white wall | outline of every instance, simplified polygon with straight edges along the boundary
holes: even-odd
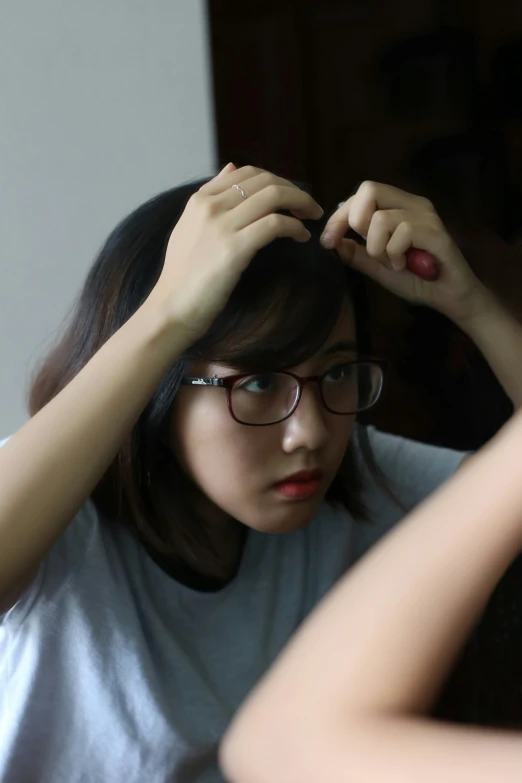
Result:
[[[185,180],[209,174],[216,168],[205,7],[203,0],[18,0],[1,4],[0,23],[0,437],[11,434],[26,420],[25,399],[29,373],[68,309],[102,241],[120,218],[154,193]]]

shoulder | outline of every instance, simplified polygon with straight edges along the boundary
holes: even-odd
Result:
[[[409,502],[418,502],[429,494],[454,473],[469,453],[427,444],[377,430],[372,427],[367,427],[368,440],[378,466],[388,480],[400,490],[407,493]]]
[[[354,555],[356,559],[363,554],[378,540],[406,516],[408,512],[420,503],[453,475],[467,456],[468,452],[461,452],[415,441],[368,427],[362,428],[357,443],[357,453],[360,461],[364,487],[363,494],[364,503],[368,513],[368,521],[357,522],[354,529]],[[371,457],[377,470],[373,470],[367,458],[363,445],[365,438],[368,442]]]
[[[0,625],[19,626],[36,605],[43,608],[55,605],[62,591],[66,590],[72,575],[76,574],[83,569],[87,560],[92,557],[93,550],[102,537],[100,520],[96,507],[89,497],[79,510],[70,524],[41,562],[33,578],[28,587],[16,603],[0,617]]]
[[[84,564],[93,551],[103,546],[105,536],[101,519],[93,500],[89,497],[83,503],[70,523],[41,562],[20,599],[8,610],[0,615],[0,625],[6,622],[15,623],[21,622],[35,604],[55,601],[59,593],[67,584],[71,574],[83,568]],[[0,439],[0,448],[12,437]]]

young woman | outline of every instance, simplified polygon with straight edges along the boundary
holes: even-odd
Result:
[[[3,696],[0,738],[0,779],[32,781],[220,781],[217,748],[234,714],[307,615],[349,567],[387,530],[456,471],[464,455],[367,430],[356,423],[357,413],[377,403],[383,383],[384,364],[368,354],[356,269],[368,273],[399,295],[439,308],[474,338],[517,407],[522,403],[521,328],[476,280],[428,201],[385,185],[367,182],[332,216],[320,240],[323,211],[308,193],[266,171],[229,165],[211,181],[166,192],[139,208],[118,226],[100,251],[61,339],[41,367],[31,390],[29,421],[0,448],[0,687]],[[438,283],[423,282],[404,269],[404,252],[412,245],[435,254],[442,272]],[[366,250],[343,237],[349,225],[367,239]]]

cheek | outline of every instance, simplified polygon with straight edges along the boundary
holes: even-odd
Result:
[[[205,392],[198,390],[198,396],[180,393],[173,412],[172,425],[172,438],[176,453],[182,465],[205,493],[215,500],[217,495],[229,495],[235,492],[247,491],[259,476],[260,469],[277,445],[274,441],[275,433],[269,433],[266,428],[263,432],[239,424],[233,420],[228,411],[225,399],[219,390],[209,390]]]
[[[330,484],[334,478],[338,471],[345,456],[348,447],[352,437],[355,424],[355,416],[351,417],[335,417],[335,421],[332,421],[328,427],[328,442],[324,454],[324,467],[327,472]]]
[[[356,415],[351,416],[333,416],[330,420],[328,428],[329,434],[329,440],[328,447],[333,459],[337,458],[341,459],[351,439],[356,421]]]

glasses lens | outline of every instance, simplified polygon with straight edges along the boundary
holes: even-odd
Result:
[[[245,424],[266,424],[275,423],[285,418],[292,410],[298,396],[298,385],[292,377],[281,373],[263,373],[245,377],[235,384],[231,391],[231,405],[233,413],[236,419]]]
[[[329,410],[335,413],[342,414],[358,413],[371,407],[376,403],[381,393],[383,382],[383,375],[381,367],[377,364],[370,362],[352,362],[338,365],[328,371],[323,377],[321,385],[324,403]]]

